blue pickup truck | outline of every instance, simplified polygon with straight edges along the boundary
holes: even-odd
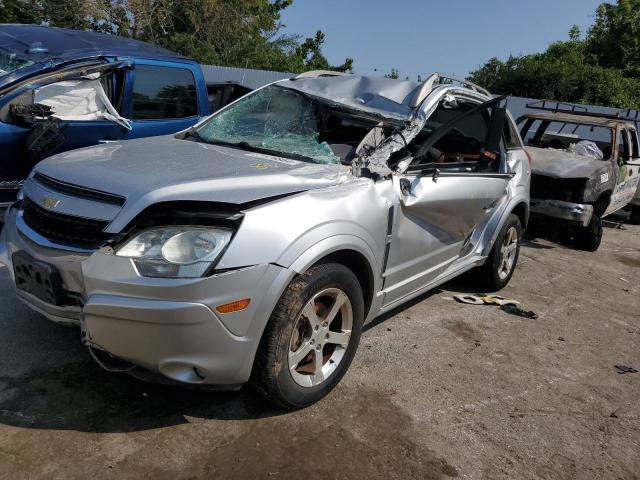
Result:
[[[200,66],[194,61],[157,46],[117,36],[32,25],[0,25],[0,211],[13,202],[24,180],[37,162],[55,153],[96,144],[173,133],[189,127],[210,114],[207,87]]]

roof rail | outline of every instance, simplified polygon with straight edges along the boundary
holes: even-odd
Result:
[[[459,79],[452,76],[444,75],[438,73],[434,73],[426,79],[420,86],[416,92],[410,104],[411,109],[419,106],[422,102],[429,94],[433,90],[434,86],[453,83],[455,82],[460,84],[467,88],[471,89],[488,97],[492,97],[489,91],[469,81]]]
[[[410,108],[415,108],[419,106],[422,102],[429,94],[432,90],[434,84],[439,77],[439,73],[434,73],[426,79],[419,87],[414,96],[410,104]]]
[[[329,77],[334,76],[344,76],[349,74],[343,72],[326,70],[314,70],[310,71],[304,72],[295,76],[290,79],[295,80],[299,79],[310,78]]]
[[[486,96],[491,98],[491,93],[486,89],[472,82],[465,80],[459,79],[456,77],[444,75],[440,75],[440,81],[439,83],[443,84],[456,82],[462,85]]]
[[[589,110],[588,106],[552,100],[548,100],[544,99],[526,104],[526,108],[547,111],[555,113],[562,113],[582,116],[586,116],[616,120],[623,120],[638,123],[640,122],[640,111],[636,109],[625,109],[619,110],[614,113],[594,112]]]

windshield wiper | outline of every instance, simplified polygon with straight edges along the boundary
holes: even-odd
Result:
[[[215,145],[219,145],[244,150],[292,159],[304,161],[314,161],[314,159],[310,157],[301,154],[285,152],[280,151],[257,146],[245,141],[237,142],[229,142],[215,139],[213,140],[206,139],[194,132],[192,135],[197,137],[196,138],[200,141]]]

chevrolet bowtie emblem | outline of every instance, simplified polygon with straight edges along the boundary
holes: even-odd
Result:
[[[57,208],[61,202],[60,200],[50,197],[43,197],[40,202],[43,207],[50,210],[53,209]]]

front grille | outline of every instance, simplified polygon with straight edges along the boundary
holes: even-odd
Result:
[[[25,196],[22,206],[23,218],[26,224],[35,231],[50,240],[65,244],[77,245],[85,247],[98,247],[113,236],[103,231],[109,222],[53,212],[41,207]]]
[[[553,178],[541,175],[533,174],[531,181],[531,188],[530,193],[532,198],[539,199],[551,199],[577,203],[583,203],[584,192],[586,179],[571,179]]]
[[[78,186],[70,184],[51,178],[40,173],[35,173],[33,178],[39,183],[57,192],[67,194],[78,197],[99,201],[103,203],[109,203],[121,206],[125,203],[125,198],[121,196],[109,193]]]

